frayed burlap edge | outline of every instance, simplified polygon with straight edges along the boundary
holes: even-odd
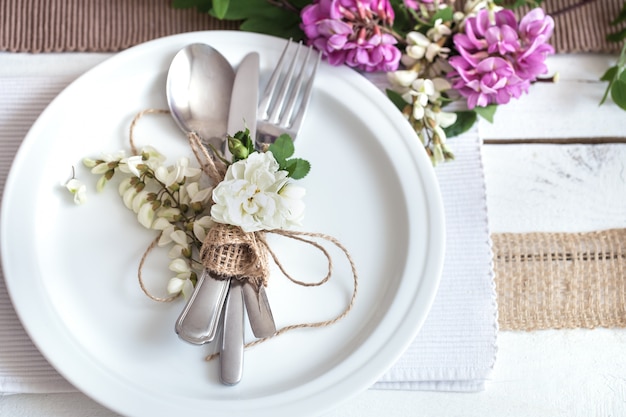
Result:
[[[626,228],[584,233],[529,233],[521,234],[505,233],[492,235],[498,304],[500,330],[526,330],[574,328],[617,327],[626,327]]]

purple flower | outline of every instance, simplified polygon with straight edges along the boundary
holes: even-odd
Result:
[[[420,9],[420,4],[428,5],[432,5],[434,1],[435,0],[403,0],[403,4],[409,9],[418,10]]]
[[[395,38],[385,32],[384,28],[393,25],[394,13],[389,0],[317,0],[303,8],[301,15],[302,22],[301,26],[310,45],[321,51],[332,65],[346,65],[369,72],[378,71],[393,71],[397,69],[401,55],[397,47]]]
[[[548,72],[544,61],[548,55],[554,53],[554,49],[547,43],[554,26],[551,16],[546,16],[542,9],[538,8],[533,10],[521,19],[519,26],[512,11],[502,10],[494,13],[487,10],[480,10],[475,17],[471,17],[466,20],[465,33],[455,34],[453,41],[459,54],[449,59],[449,63],[455,69],[448,74],[454,88],[467,99],[468,108],[493,104],[504,104],[528,91],[529,86],[539,75]]]

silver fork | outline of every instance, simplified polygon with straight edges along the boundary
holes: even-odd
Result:
[[[256,143],[258,148],[262,148],[264,144],[272,144],[276,138],[282,134],[287,133],[295,140],[306,113],[311,96],[315,75],[322,55],[312,48],[304,46],[300,43],[294,44],[296,49],[289,63],[286,58],[290,47],[293,43],[289,40],[283,51],[275,69],[260,100],[257,115],[257,132]],[[300,57],[302,50],[306,51],[304,57]]]

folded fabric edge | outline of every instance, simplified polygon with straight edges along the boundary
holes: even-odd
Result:
[[[59,376],[53,376],[45,378],[39,377],[32,377],[0,378],[0,396],[23,394],[44,394],[67,393],[77,392],[78,390],[66,380]]]
[[[455,381],[407,381],[385,382],[377,382],[370,388],[376,390],[396,390],[419,391],[455,392],[460,392],[471,393],[485,391],[485,380],[457,380]]]

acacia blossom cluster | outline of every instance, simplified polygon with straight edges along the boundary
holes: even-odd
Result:
[[[395,15],[389,0],[317,0],[303,8],[301,14],[302,28],[310,45],[321,51],[331,65],[340,65],[344,64],[357,69],[370,72],[379,71],[395,71],[398,67],[401,54],[396,46],[397,40],[386,30],[393,25]]]
[[[90,168],[92,173],[101,176],[96,185],[98,191],[103,190],[106,184],[118,173],[127,174],[118,184],[118,191],[125,206],[134,212],[139,223],[146,228],[160,232],[158,246],[169,248],[168,255],[171,260],[169,268],[176,275],[170,279],[167,289],[170,294],[182,293],[186,299],[191,295],[197,274],[194,268],[198,266],[192,259],[194,251],[198,250],[208,231],[215,224],[206,209],[211,197],[212,187],[205,187],[200,183],[201,171],[198,167],[192,167],[188,158],[182,157],[173,165],[166,165],[164,156],[151,147],[145,147],[140,154],[128,157],[122,152],[104,155],[97,160],[86,158],[82,161],[86,167]]]
[[[548,55],[554,53],[553,47],[547,43],[553,31],[554,23],[551,17],[546,15],[539,7],[527,13],[520,21],[519,25],[513,12],[505,9],[497,11],[486,9],[481,10],[474,16],[466,19],[464,32],[455,34],[453,39],[455,48],[459,55],[449,58],[449,63],[454,69],[449,75],[453,88],[466,98],[469,110],[479,106],[486,106],[492,104],[504,104],[528,91],[530,85],[540,75],[548,71],[545,60]]]

